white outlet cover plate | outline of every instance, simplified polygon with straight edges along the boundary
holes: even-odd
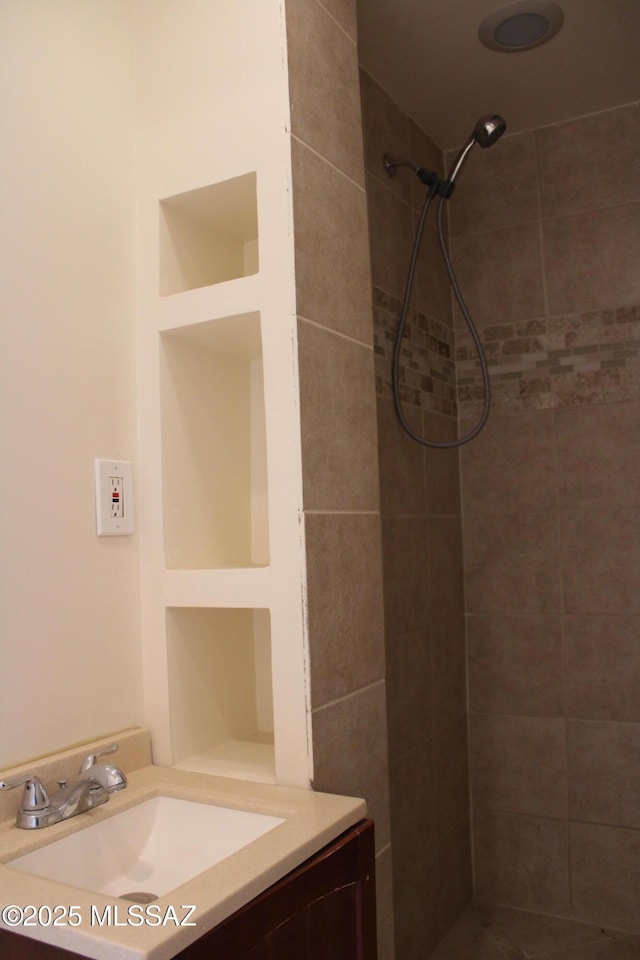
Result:
[[[132,467],[131,461],[95,459],[96,513],[97,536],[116,536],[129,535],[134,532]],[[111,477],[117,477],[121,479],[122,498],[122,517],[115,518],[111,516],[112,499],[111,494]]]

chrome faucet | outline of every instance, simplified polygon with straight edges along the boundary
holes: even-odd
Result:
[[[78,776],[70,781],[58,780],[58,790],[50,795],[38,777],[29,775],[10,782],[0,780],[0,790],[9,790],[24,784],[24,789],[16,821],[16,826],[25,829],[36,829],[45,827],[69,818],[107,802],[110,794],[127,786],[127,779],[124,773],[113,764],[96,762],[99,757],[113,753],[119,748],[115,742],[106,749],[88,755],[81,763]]]
[[[96,763],[99,757],[109,755],[117,751],[119,747],[117,742],[104,749],[88,755],[82,762],[80,766],[79,777],[87,776],[97,781],[109,794],[127,787],[127,779],[124,773],[117,767],[110,763]]]

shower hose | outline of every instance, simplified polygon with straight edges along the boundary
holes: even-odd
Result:
[[[488,418],[491,400],[490,381],[487,361],[480,338],[470,313],[464,301],[445,242],[442,220],[446,196],[441,194],[437,210],[437,229],[439,244],[453,291],[475,345],[478,354],[484,387],[484,404],[481,416],[475,427],[463,436],[453,441],[439,442],[426,439],[415,432],[408,423],[403,411],[400,395],[399,370],[402,345],[414,280],[417,261],[424,228],[431,203],[438,190],[436,185],[429,190],[420,214],[413,247],[405,293],[395,340],[392,370],[393,395],[396,412],[402,426],[409,436],[418,443],[431,448],[449,449],[459,447],[474,439],[483,428]]]

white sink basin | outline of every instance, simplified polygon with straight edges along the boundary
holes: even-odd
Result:
[[[18,870],[104,894],[145,902],[168,893],[282,823],[283,819],[261,814],[161,796],[143,802],[78,832],[11,861],[6,865]]]

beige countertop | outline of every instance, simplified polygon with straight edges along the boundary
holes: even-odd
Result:
[[[131,771],[127,789],[112,795],[108,803],[62,823],[39,830],[19,830],[11,820],[0,824],[0,909],[12,904],[22,909],[28,906],[77,907],[75,925],[46,926],[47,911],[41,914],[46,923],[28,927],[12,926],[0,920],[0,926],[37,940],[65,948],[95,960],[169,960],[367,814],[364,801],[299,789],[230,779],[149,765]],[[167,921],[156,926],[146,924],[133,926],[128,923],[128,902],[31,875],[11,868],[8,861],[100,821],[138,803],[157,796],[167,796],[282,817],[285,822],[170,893],[154,901],[154,916]],[[188,917],[186,907],[196,907],[188,921],[196,926],[177,925],[169,908],[173,907],[179,923]],[[114,922],[103,926],[91,921],[106,915]],[[65,920],[64,911],[58,910],[59,919]]]

